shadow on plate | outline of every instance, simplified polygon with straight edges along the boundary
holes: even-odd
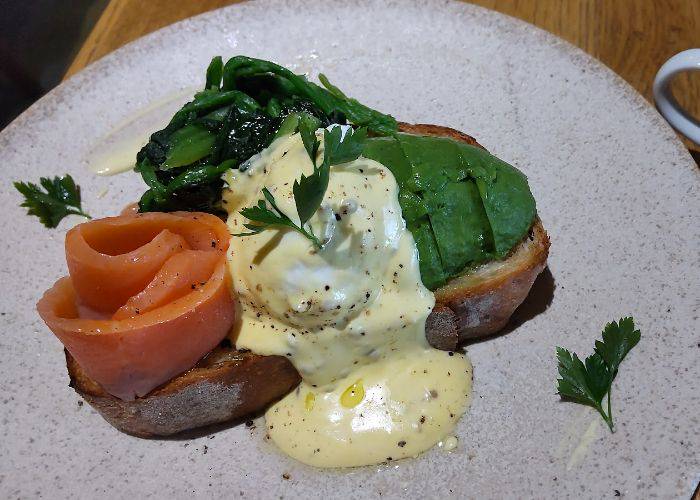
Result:
[[[489,340],[512,332],[523,324],[546,311],[552,302],[556,285],[554,277],[547,266],[535,281],[528,295],[521,305],[515,310],[508,323],[503,329],[493,335],[468,341],[464,345],[465,347],[474,344]]]

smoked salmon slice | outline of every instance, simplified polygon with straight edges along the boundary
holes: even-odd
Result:
[[[203,213],[174,212],[162,213],[129,214],[91,221],[77,226],[67,233],[65,245],[69,276],[61,279],[42,297],[37,306],[40,316],[91,378],[100,384],[107,392],[127,401],[142,396],[193,366],[226,336],[235,320],[236,307],[226,263],[229,234],[226,226],[218,217]]]

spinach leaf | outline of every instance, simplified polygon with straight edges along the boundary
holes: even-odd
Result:
[[[346,96],[335,87],[331,86],[324,76],[322,81],[332,90],[328,90],[308,81],[303,75],[297,75],[281,66],[271,62],[244,56],[237,56],[232,58],[225,64],[223,72],[223,90],[233,90],[239,88],[240,80],[257,76],[263,76],[274,81],[277,91],[288,95],[301,97],[315,104],[324,114],[341,113],[355,125],[364,127],[373,132],[384,135],[394,133],[397,128],[396,120],[389,115],[385,115],[362,104],[356,100]]]
[[[137,155],[136,168],[149,188],[142,196],[139,205],[141,211],[201,210],[213,213],[222,213],[221,196],[223,185],[221,174],[230,168],[238,168],[247,160],[268,146],[276,137],[296,131],[303,116],[306,122],[325,127],[333,123],[344,124],[350,118],[356,126],[367,125],[376,133],[396,131],[396,121],[391,117],[375,111],[348,97],[323,78],[323,83],[332,90],[327,90],[284,68],[268,61],[238,56],[224,64],[221,57],[215,57],[207,67],[205,89],[199,92],[175,114],[166,127],[153,133],[148,142]]]

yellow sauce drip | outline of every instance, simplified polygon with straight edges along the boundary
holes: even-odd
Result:
[[[196,92],[196,88],[187,88],[159,100],[140,110],[118,124],[108,133],[97,141],[85,157],[85,161],[92,172],[101,176],[110,176],[129,171],[134,167],[137,153],[148,141],[150,134],[155,130],[159,130],[165,127],[176,111]]]

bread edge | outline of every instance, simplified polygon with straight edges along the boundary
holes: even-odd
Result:
[[[108,422],[117,429],[131,435],[144,438],[173,435],[185,431],[235,420],[262,410],[294,389],[302,379],[289,360],[281,356],[264,356],[229,349],[225,352],[217,348],[193,368],[169,381],[145,396],[131,401],[122,400],[108,393],[87,375],[68,351],[64,350],[71,387]]]

